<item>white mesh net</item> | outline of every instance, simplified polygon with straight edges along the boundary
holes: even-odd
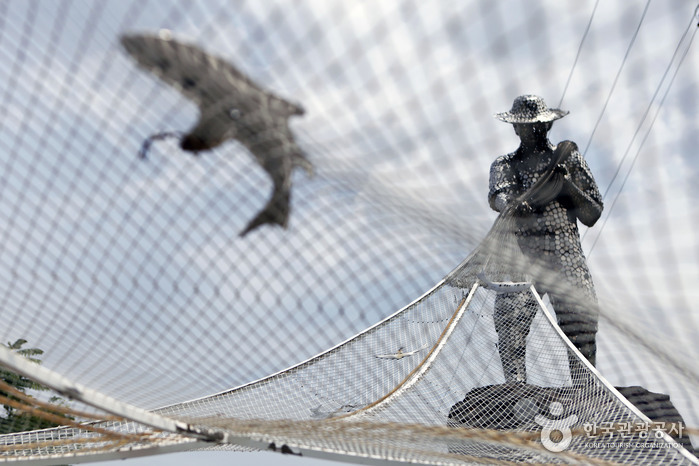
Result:
[[[43,350],[41,366],[23,363],[2,350],[2,364],[61,392],[74,425],[24,432],[32,427],[4,422],[0,451],[7,459],[70,462],[197,448],[266,449],[321,457],[427,463],[594,462],[692,464],[690,435],[699,423],[696,359],[698,258],[695,111],[697,97],[696,6],[678,2],[564,4],[542,1],[516,5],[483,1],[429,4],[417,2],[244,2],[40,1],[0,2],[0,147],[0,310],[2,343],[22,339]],[[576,140],[606,202],[601,221],[581,234],[600,305],[596,369],[587,363],[558,327],[548,299],[525,283],[512,292],[487,283],[522,278],[502,275],[499,267],[512,262],[498,226],[482,242],[496,217],[488,205],[488,169],[495,158],[517,148],[512,128],[491,118],[524,93],[536,93],[572,113],[552,126],[551,141]],[[239,236],[266,204],[274,185],[243,142],[229,141],[193,157],[170,139],[154,140],[144,161],[137,156],[145,139],[162,131],[188,131],[197,121],[197,107],[181,93],[136,66],[119,41],[125,33],[155,34],[165,27],[177,38],[235,65],[261,87],[304,106],[305,114],[289,120],[294,139],[315,169],[315,177],[292,172],[288,228],[265,225]],[[505,376],[495,312],[520,313],[524,301],[533,320],[522,345],[527,377],[517,383]],[[39,403],[0,387],[6,419]],[[542,432],[570,429],[570,442],[558,453]],[[659,432],[660,422],[684,432]],[[33,415],[46,419],[46,405]],[[559,293],[577,296],[562,284]]]

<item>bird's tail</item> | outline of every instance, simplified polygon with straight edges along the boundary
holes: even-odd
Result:
[[[290,209],[290,190],[275,190],[272,197],[265,206],[258,214],[255,218],[250,221],[240,235],[242,237],[259,226],[266,224],[276,224],[284,228],[288,226],[288,220]]]

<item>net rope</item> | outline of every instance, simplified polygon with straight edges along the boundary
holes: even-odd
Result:
[[[678,2],[560,4],[544,1],[518,5],[481,1],[431,5],[408,0],[376,3],[318,2],[211,2],[73,1],[52,2],[12,0],[0,3],[0,281],[0,343],[23,339],[43,350],[42,364],[21,368],[68,400],[63,410],[52,411],[44,391],[25,398],[0,386],[5,414],[29,413],[56,424],[67,415],[71,425],[24,432],[3,423],[0,452],[5,458],[54,464],[190,449],[268,450],[322,457],[436,464],[568,463],[697,464],[692,452],[699,426],[697,352],[698,257],[694,112],[697,97],[696,6]],[[497,216],[488,206],[488,166],[518,143],[510,127],[491,118],[524,92],[564,101],[571,114],[553,125],[551,140],[586,141],[585,157],[613,209],[583,238],[600,304],[597,365],[593,368],[560,331],[548,297],[531,285],[532,264],[525,263],[514,240],[512,211]],[[259,86],[303,106],[305,113],[288,119],[294,141],[314,167],[315,176],[293,170],[288,227],[265,225],[240,235],[270,199],[274,184],[244,143],[232,140],[192,157],[175,137],[152,141],[145,159],[137,156],[150,135],[188,130],[197,123],[197,104],[138,65],[121,44],[124,35],[163,31],[234,65]],[[537,305],[526,343],[526,384],[512,384],[504,377],[494,320],[497,296],[512,292]],[[653,417],[632,399],[632,386],[668,396],[681,419],[683,438],[641,427]],[[542,434],[545,424],[573,417],[571,444],[562,453],[546,449]],[[78,387],[40,378],[37,366]],[[590,434],[592,424],[616,431],[609,437]],[[597,447],[603,442],[644,445],[619,449]],[[576,294],[561,283],[559,293]]]

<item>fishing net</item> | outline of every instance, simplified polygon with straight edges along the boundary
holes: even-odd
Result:
[[[696,464],[691,442],[699,419],[696,363],[698,254],[694,117],[697,95],[694,6],[679,1],[630,5],[619,2],[563,4],[542,1],[513,6],[485,1],[427,4],[416,2],[211,2],[7,1],[0,4],[0,147],[0,298],[3,419],[0,452],[6,459],[58,464],[207,448],[269,451],[343,460],[411,462],[431,464],[564,463]],[[600,305],[592,309],[552,271],[524,261],[514,233],[515,212],[493,213],[487,202],[490,163],[518,146],[512,128],[491,116],[510,107],[513,97],[531,92],[572,113],[552,126],[551,141],[574,140],[597,180],[606,208],[596,226],[579,230]],[[247,145],[232,138],[193,157],[175,138],[149,138],[153,135],[190,130],[199,118],[198,103],[137,65],[121,42],[124,34],[165,34],[231,63],[257,85],[305,109],[287,122],[295,142],[313,167],[314,176],[292,170],[287,226],[264,224],[240,235],[269,201],[278,181]],[[596,366],[591,365],[560,327],[550,295],[553,290],[580,304],[580,312],[599,312]],[[525,364],[525,380],[508,379],[503,341],[520,341],[515,357]],[[149,140],[147,157],[138,156]]]

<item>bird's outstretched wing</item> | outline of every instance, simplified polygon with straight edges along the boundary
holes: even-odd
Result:
[[[399,360],[403,358],[411,356],[429,347],[428,343],[424,345],[417,349],[410,351],[404,352],[402,347],[396,353],[390,354],[379,354],[375,355],[376,358],[385,359],[395,359]]]
[[[478,272],[477,276],[481,282],[482,285],[487,289],[495,291],[497,293],[512,293],[526,291],[531,288],[531,282],[493,282],[488,279],[483,272]]]
[[[267,106],[276,114],[285,116],[302,115],[306,112],[300,105],[288,101],[260,87],[242,72],[224,59],[211,55],[194,45],[187,44],[171,39],[167,31],[161,31],[158,35],[134,34],[123,35],[120,40],[124,48],[136,61],[138,65],[157,76],[166,83],[172,86],[198,105],[202,110],[232,95],[239,95],[247,100],[255,100],[259,106]]]
[[[400,359],[405,356],[403,354],[399,352],[400,353],[390,354],[379,354],[375,355],[376,358],[383,359]]]
[[[407,352],[402,353],[407,356],[409,356],[417,353],[423,350],[428,348],[429,346],[426,342],[424,345],[417,349]]]

